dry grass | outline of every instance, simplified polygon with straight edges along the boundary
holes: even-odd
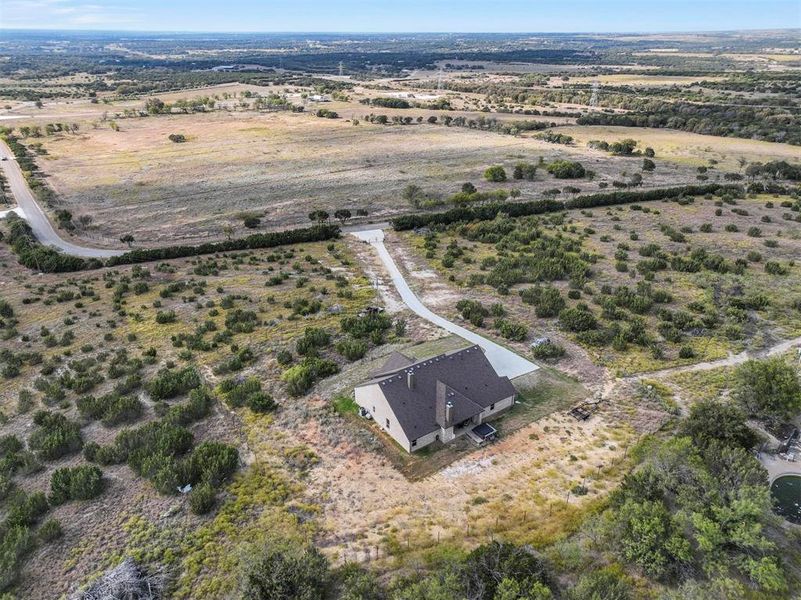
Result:
[[[572,84],[598,81],[599,83],[607,85],[626,85],[640,87],[684,86],[696,84],[703,80],[708,81],[720,81],[725,77],[711,76],[675,76],[661,75],[657,73],[653,75],[631,74],[619,73],[621,74],[609,74],[586,77],[572,77],[570,83]]]
[[[305,223],[312,208],[365,207],[375,219],[410,208],[398,199],[403,188],[412,182],[431,193],[446,195],[456,192],[463,181],[473,181],[482,189],[518,187],[526,198],[560,183],[543,174],[534,182],[511,182],[504,187],[482,181],[483,170],[490,164],[512,165],[517,161],[568,157],[587,160],[587,149],[558,146],[530,138],[518,138],[474,130],[427,125],[384,126],[316,118],[309,114],[234,112],[217,112],[209,114],[181,115],[121,120],[119,133],[105,126],[78,134],[43,138],[48,155],[39,160],[54,189],[76,216],[85,212],[93,216],[95,225],[81,235],[113,241],[129,231],[142,243],[221,237],[223,226],[230,223],[241,229],[240,214],[244,211],[266,214],[265,225],[271,227]],[[630,160],[596,154],[586,164],[598,172],[598,180],[620,178],[621,171],[636,169]],[[674,171],[646,179],[649,185],[692,179],[689,171]],[[190,141],[176,145],[167,139],[171,133],[183,133]],[[595,190],[598,184],[582,183]]]
[[[741,157],[750,162],[764,162],[772,160],[787,160],[791,162],[797,162],[799,158],[799,149],[793,146],[755,140],[710,136],[668,129],[637,128],[610,126],[567,126],[558,131],[573,136],[581,147],[591,140],[604,140],[610,143],[621,139],[630,138],[637,140],[641,149],[650,146],[656,151],[657,171],[661,161],[689,166],[708,165],[710,159],[717,160],[721,169],[737,172],[740,168],[736,160]]]

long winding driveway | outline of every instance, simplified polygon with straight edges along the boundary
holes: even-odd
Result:
[[[31,227],[35,236],[41,243],[58,249],[67,254],[87,258],[104,258],[124,254],[119,250],[95,248],[77,245],[69,242],[60,237],[53,227],[46,215],[35,199],[12,152],[6,143],[0,139],[0,165],[8,183],[11,191],[18,205],[17,214],[21,212]]]
[[[415,313],[424,319],[481,347],[484,351],[489,361],[500,376],[507,376],[511,379],[534,371],[538,369],[537,365],[525,359],[514,352],[488,339],[454,323],[434,313],[423,304],[411,289],[383,243],[384,237],[383,229],[372,229],[364,231],[351,231],[350,233],[359,239],[370,244],[377,250],[378,254],[391,277],[394,285],[405,304]]]

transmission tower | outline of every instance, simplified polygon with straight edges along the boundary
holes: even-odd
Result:
[[[437,89],[438,92],[442,90],[442,77],[443,71],[441,67],[440,68],[438,72]]]
[[[343,76],[344,68],[343,63],[344,62],[340,61],[338,67],[339,77]]]

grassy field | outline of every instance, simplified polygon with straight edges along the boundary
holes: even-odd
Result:
[[[542,172],[532,181],[520,180],[491,184],[483,181],[483,171],[492,164],[504,164],[510,172],[515,161],[581,160],[596,173],[594,182],[581,182],[580,189],[592,192],[639,169],[637,159],[618,157],[585,149],[583,137],[576,146],[551,145],[531,135],[516,137],[468,128],[423,124],[381,126],[363,122],[354,126],[348,117],[363,118],[368,112],[416,117],[443,116],[442,111],[377,109],[360,105],[355,99],[377,94],[363,89],[348,102],[332,102],[320,106],[339,112],[341,119],[321,119],[308,113],[261,113],[226,109],[209,113],[114,119],[113,114],[135,104],[128,102],[106,106],[111,116],[102,121],[96,105],[88,105],[95,116],[83,117],[75,105],[45,106],[42,111],[54,110],[53,120],[78,119],[80,132],[25,139],[28,144],[40,144],[45,153],[36,159],[63,206],[72,212],[76,223],[83,214],[93,219],[75,235],[101,243],[116,243],[122,234],[131,232],[139,244],[150,245],[179,240],[193,241],[224,237],[227,225],[241,233],[243,215],[253,213],[263,217],[262,227],[272,228],[306,223],[309,211],[321,207],[332,213],[338,208],[365,209],[376,220],[412,208],[399,197],[408,184],[418,185],[428,196],[444,198],[458,191],[463,182],[472,181],[481,191],[518,188],[522,199],[540,198],[542,191],[565,184]],[[645,176],[644,186],[661,186],[693,181],[692,165],[675,164]],[[168,140],[171,134],[182,134],[188,141],[176,144]],[[239,87],[217,89],[217,95],[241,92]],[[483,117],[482,113],[453,113],[449,116]],[[490,115],[502,119],[521,118],[513,114]],[[199,91],[193,91],[181,97],[196,97]]]
[[[739,172],[738,159],[742,158],[750,162],[764,162],[775,160],[797,161],[801,153],[798,148],[790,145],[736,138],[716,137],[666,129],[652,129],[610,126],[567,126],[558,131],[574,137],[578,145],[584,146],[591,140],[603,140],[610,143],[629,138],[637,140],[640,147],[652,147],[656,154],[655,161],[694,167],[710,165],[710,159],[718,162],[718,169]]]

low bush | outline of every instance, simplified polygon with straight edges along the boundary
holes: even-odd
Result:
[[[532,348],[532,354],[535,358],[543,360],[562,358],[566,353],[565,349],[560,345],[549,341],[549,342],[542,343],[537,345]]]
[[[79,425],[61,414],[47,411],[39,411],[34,416],[34,424],[38,427],[30,436],[28,442],[31,449],[35,451],[42,460],[55,460],[63,456],[77,452],[82,448],[83,442]]]
[[[336,349],[338,353],[345,357],[348,361],[353,361],[361,359],[365,354],[367,350],[367,343],[362,340],[347,339],[341,341],[336,344]]]
[[[227,379],[222,381],[220,385],[220,390],[225,398],[227,404],[233,408],[238,408],[246,406],[255,412],[268,412],[274,410],[277,406],[272,396],[268,393],[262,390],[262,385],[260,380],[254,377],[244,379]]]
[[[301,396],[311,389],[317,380],[334,374],[339,371],[338,365],[332,361],[313,357],[307,357],[302,362],[291,367],[282,374],[281,379],[287,386],[287,391],[293,396]]]
[[[200,386],[202,382],[199,374],[194,367],[188,366],[181,370],[177,370],[166,368],[160,370],[153,379],[148,382],[145,387],[151,397],[155,400],[162,400],[174,398]]]
[[[87,500],[99,496],[103,490],[103,482],[102,471],[96,466],[80,466],[72,468],[58,468],[51,477],[51,491],[49,499],[52,505],[59,505],[71,500]]]
[[[189,501],[190,509],[194,514],[201,515],[205,514],[211,511],[216,502],[216,493],[213,486],[206,481],[194,487],[189,494]]]

